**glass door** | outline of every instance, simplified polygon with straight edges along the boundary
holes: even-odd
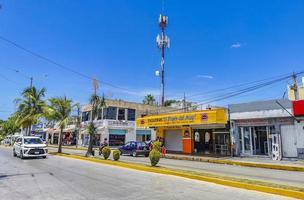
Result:
[[[241,130],[242,138],[241,136],[242,140],[242,152],[243,154],[252,155],[253,151],[252,146],[253,139],[252,141],[252,132],[250,127],[242,127]]]

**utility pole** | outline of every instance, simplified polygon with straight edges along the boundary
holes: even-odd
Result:
[[[184,92],[183,103],[183,109],[185,113],[186,111],[186,97]]]
[[[289,88],[294,91],[294,96],[295,100],[298,100],[299,99],[298,86],[297,80],[297,76],[294,72],[292,76],[293,81],[293,85]]]
[[[78,148],[78,141],[80,130],[80,122],[81,124],[80,120],[81,122],[80,117],[80,106],[81,105],[77,104],[77,111],[76,126],[76,148]]]
[[[33,77],[30,77],[30,88],[34,87],[33,86]]]
[[[165,28],[167,27],[168,21],[168,17],[164,15],[161,14],[159,17],[159,24],[161,31],[161,33],[157,35],[156,41],[159,49],[161,50],[161,91],[160,100],[161,106],[164,106],[165,99],[164,95],[165,97],[165,49],[170,47],[170,40],[168,36],[165,33]]]

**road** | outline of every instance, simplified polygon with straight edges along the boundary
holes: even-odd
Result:
[[[164,159],[160,159],[160,166],[171,168],[185,170],[189,170],[198,172],[209,173],[219,175],[232,177],[237,178],[242,178],[246,179],[264,181],[279,184],[300,187],[304,188],[304,172],[288,171],[249,167],[228,165],[210,163],[193,161],[182,160]],[[123,161],[141,164],[149,164],[149,159],[144,157],[121,156],[121,161]],[[86,151],[80,150],[76,150],[64,149],[63,151],[67,153],[75,153],[84,155]],[[58,150],[55,148],[49,148],[50,150],[54,151]]]
[[[253,200],[274,199],[278,200],[287,198],[269,194],[228,187],[209,183],[186,179],[178,177],[162,175],[105,165],[55,156],[50,156],[46,159],[28,159],[22,160],[18,158],[14,158],[10,148],[6,148],[0,147],[0,199],[11,200],[21,200],[25,199],[38,200],[54,200],[64,200],[95,199],[113,200],[136,199],[169,199],[204,199],[208,200],[225,199]]]

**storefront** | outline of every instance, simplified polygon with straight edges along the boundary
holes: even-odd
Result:
[[[229,150],[228,146],[230,145],[229,129],[227,129],[227,115],[225,109],[212,109],[208,110],[204,110],[192,112],[175,113],[147,116],[136,120],[137,127],[148,128],[155,128],[157,138],[163,142],[168,152],[172,152],[192,154],[194,153],[201,154],[225,154],[225,155],[229,154]]]
[[[107,138],[109,145],[114,147],[123,145],[127,142],[132,141],[148,141],[155,138],[155,134],[153,130],[141,128],[137,129],[134,121],[129,121],[109,120],[97,120],[93,122],[96,129],[95,140],[94,145],[98,146]],[[89,135],[87,129],[89,122],[83,122],[81,126],[80,135],[80,145],[87,146],[89,141]]]
[[[140,142],[151,141],[152,137],[151,138],[152,134],[152,130],[138,129],[136,129],[136,141]]]
[[[270,100],[266,101],[262,101],[229,105],[231,129],[231,134],[234,146],[234,154],[240,156],[266,156],[271,158],[274,160],[280,160],[284,157],[296,157],[296,132],[295,128],[297,125],[293,116],[291,115],[292,111],[292,103],[288,100]]]

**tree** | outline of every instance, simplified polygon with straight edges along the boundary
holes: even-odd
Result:
[[[7,121],[2,121],[1,119],[0,124],[0,140],[6,136],[12,134],[16,133],[16,132],[20,131],[20,129],[18,125],[16,123],[16,115],[13,114],[11,117],[9,117]]]
[[[149,94],[145,96],[143,102],[144,104],[149,105],[154,105],[155,103],[155,99],[153,95],[151,94]]]
[[[17,110],[16,114],[17,116],[16,123],[23,128],[26,128],[26,134],[30,136],[31,126],[36,123],[39,118],[43,116],[45,106],[46,106],[44,98],[45,94],[45,88],[39,89],[41,90],[34,88],[36,87],[28,87],[23,90],[22,94],[22,98],[19,98],[15,100],[15,101],[17,105]]]
[[[104,107],[106,106],[104,95],[102,96],[98,96],[96,93],[96,89],[94,93],[90,98],[90,103],[92,107],[91,115],[91,119],[90,123],[88,127],[89,139],[89,144],[86,156],[92,156],[93,154],[93,143],[95,139],[96,128],[95,128],[94,124],[94,120],[96,120],[98,116],[98,112]]]
[[[166,100],[164,104],[165,107],[169,107],[170,106],[174,103],[177,103],[179,101],[175,100]]]
[[[60,128],[59,140],[58,153],[61,153],[62,151],[62,145],[63,131],[69,123],[71,119],[70,115],[71,117],[72,110],[75,105],[72,105],[72,100],[68,99],[67,98],[65,95],[64,97],[52,98],[49,99],[50,104],[47,108],[45,115],[48,120],[52,120],[58,123],[58,124]]]

